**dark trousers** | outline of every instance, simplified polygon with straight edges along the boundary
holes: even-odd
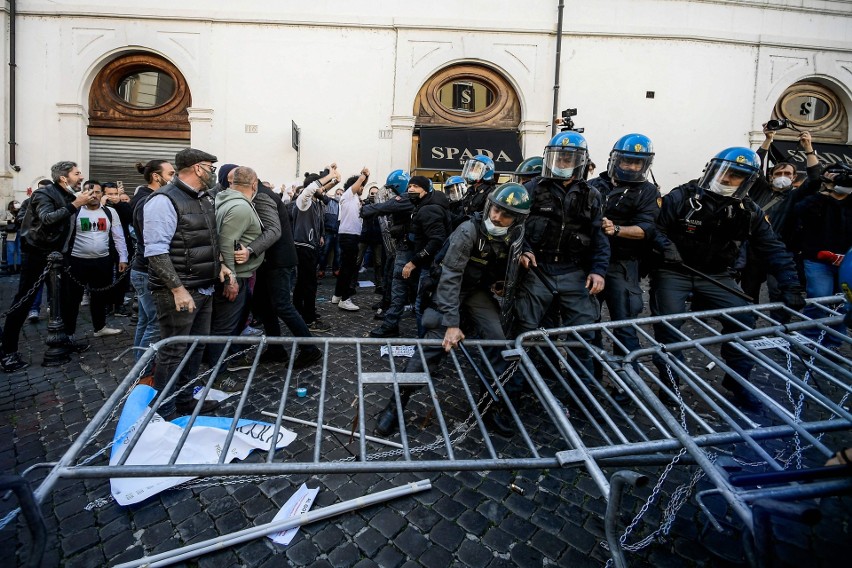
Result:
[[[340,270],[336,283],[334,295],[346,300],[355,294],[355,288],[357,284],[358,266],[358,255],[359,235],[347,234],[338,234],[338,240],[341,252],[340,261]]]
[[[18,290],[11,305],[18,303],[33,287],[47,265],[47,258],[48,252],[38,250],[24,251],[22,255],[21,271]],[[18,351],[20,331],[33,304],[32,299],[20,305],[6,316],[3,329],[2,350],[3,354],[10,354]],[[62,302],[63,318],[68,302]],[[29,298],[34,299],[37,291]]]
[[[611,321],[622,321],[634,319],[640,314],[644,306],[640,284],[638,260],[611,260],[605,280],[606,284],[599,298],[606,303]],[[641,348],[635,329],[631,327],[623,327],[613,330],[613,334],[623,347],[615,346],[615,353],[620,354],[626,354]],[[596,339],[596,343],[600,345],[600,333]]]
[[[317,250],[306,246],[297,246],[298,266],[298,273],[293,294],[293,304],[305,322],[312,323],[319,317],[316,311],[317,279],[316,271],[317,259]]]
[[[247,304],[249,289],[249,278],[236,277],[239,288],[239,292],[234,300],[230,301],[223,295],[224,285],[217,282],[212,300],[212,312],[210,328],[210,335],[219,336],[229,336],[240,335],[244,322],[244,311]],[[204,361],[209,367],[213,367],[224,350],[224,343],[207,344],[205,351]]]
[[[63,297],[68,297],[68,305],[63,315],[63,321],[66,334],[71,335],[75,334],[80,305],[85,288],[79,284],[87,285],[94,290],[107,287],[113,282],[113,260],[108,256],[94,259],[80,258],[71,256],[69,262],[69,270],[72,277],[63,279]],[[106,317],[107,301],[110,291],[104,292],[93,291],[90,295],[90,302],[89,306],[94,331],[102,329],[106,324]]]
[[[173,294],[170,290],[160,289],[152,291],[156,306],[159,326],[162,339],[183,335],[209,335],[210,331],[212,311],[212,297],[199,293],[196,289],[189,290],[196,305],[195,312],[180,312],[176,310]],[[155,388],[161,393],[187,352],[188,343],[170,343],[160,348],[157,352],[154,378]],[[199,369],[204,349],[200,347],[195,350],[178,378],[175,389],[179,389],[195,377]],[[187,403],[192,401],[192,390],[188,388],[180,392],[176,398],[177,402]],[[160,415],[169,415],[174,409],[175,399],[160,407]],[[174,388],[169,394],[174,394]]]
[[[701,278],[666,269],[658,269],[651,274],[651,297],[650,306],[652,315],[663,315],[676,314],[685,312],[687,299],[692,295],[692,307],[694,311],[746,306],[746,301]],[[737,373],[748,379],[753,363],[746,355],[726,343],[721,349],[721,354],[726,363]],[[685,321],[670,322],[675,331],[663,325],[654,325],[654,334],[657,342],[665,344],[687,341],[676,333]],[[726,318],[719,318],[724,334],[743,330],[743,328]],[[739,286],[729,274],[710,274],[712,278],[735,289]],[[750,314],[737,314],[730,316],[749,328],[754,327],[754,317]],[[665,362],[655,356],[654,362],[664,377],[667,375]],[[679,351],[674,355],[683,361],[683,353]]]
[[[269,336],[282,336],[279,318],[283,321],[294,337],[312,337],[306,323],[293,304],[291,296],[291,290],[295,267],[268,267],[264,264],[257,270],[257,279],[252,304],[252,311],[263,323],[265,334]]]

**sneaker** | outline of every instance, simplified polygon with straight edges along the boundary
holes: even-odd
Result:
[[[116,335],[122,333],[122,330],[105,326],[99,330],[95,331],[93,334],[94,337],[104,337]]]
[[[321,360],[323,355],[322,351],[315,347],[312,348],[308,347],[300,349],[300,350],[293,362],[293,369],[300,369],[308,367]]]
[[[31,310],[30,310],[27,317],[27,321],[30,323],[37,323],[40,319],[40,314],[38,310],[33,309]]]
[[[320,319],[317,319],[309,325],[309,331],[314,332],[326,332],[330,331],[330,327],[324,324]]]
[[[86,306],[90,304],[90,293],[87,291],[85,291],[81,302],[81,306]]]
[[[3,355],[0,359],[0,366],[4,372],[9,373],[24,369],[30,365],[22,359],[20,353],[16,352],[8,355]]]
[[[399,330],[398,326],[389,327],[382,325],[370,331],[369,334],[370,337],[381,338],[388,338],[399,337]]]
[[[231,376],[226,376],[217,383],[216,388],[227,393],[233,393],[242,392],[245,388],[246,384],[245,380]]]
[[[374,315],[374,320],[383,320],[385,316],[385,310],[379,308]]]
[[[339,301],[338,308],[349,311],[356,311],[360,310],[360,307],[353,303],[350,299]]]
[[[332,304],[339,304],[342,298],[339,296],[333,295],[331,301]]]
[[[757,411],[761,409],[763,405],[759,398],[754,395],[729,375],[726,373],[722,381],[721,385],[725,388],[732,394],[733,402],[739,407],[744,410]]]

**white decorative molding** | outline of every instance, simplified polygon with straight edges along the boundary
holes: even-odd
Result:
[[[101,39],[108,38],[112,39],[115,35],[115,28],[75,28],[72,28],[72,43],[75,54],[80,55],[91,45]]]
[[[416,117],[413,115],[395,115],[391,117],[391,125],[392,129],[397,130],[413,130],[415,125]]]
[[[87,119],[87,114],[82,104],[62,103],[56,103],[57,113],[61,117],[74,117]]]
[[[770,80],[773,85],[788,73],[797,67],[802,66],[809,66],[811,61],[806,57],[794,57],[775,55],[770,56]]]
[[[849,61],[837,60],[837,66],[849,74],[852,75],[852,61]]]
[[[425,41],[409,40],[409,44],[411,45],[411,67],[413,68],[424,59],[431,54],[452,45],[450,42],[430,41]]]
[[[205,122],[212,123],[214,111],[208,108],[191,107],[187,107],[188,119],[190,123],[196,122],[199,123]]]
[[[530,74],[534,74],[535,64],[537,57],[537,50],[538,46],[534,44],[504,44],[497,43],[495,47],[501,48],[510,56],[514,59]]]
[[[165,40],[174,44],[185,54],[188,60],[196,64],[199,60],[199,49],[201,34],[197,32],[188,32],[164,31],[159,33]]]

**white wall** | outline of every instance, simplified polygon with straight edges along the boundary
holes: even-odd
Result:
[[[18,173],[11,172],[8,163],[8,123],[4,115],[4,167],[0,169],[0,205],[47,174],[49,166],[60,159],[75,159],[88,168],[87,102],[92,80],[105,62],[126,49],[147,49],[172,61],[186,77],[193,95],[190,116],[193,145],[216,154],[221,160],[254,166],[262,177],[279,183],[296,179],[296,154],[291,148],[291,119],[303,129],[300,174],[336,160],[346,173],[370,166],[377,181],[393,168],[409,166],[414,97],[422,85],[435,72],[456,62],[482,62],[502,72],[518,91],[521,103],[525,154],[539,154],[550,135],[557,0],[459,2],[439,0],[427,4],[388,0],[275,2],[244,0],[238,3],[193,0],[134,3],[31,0],[18,2]],[[586,127],[592,157],[601,172],[614,139],[632,130],[647,133],[658,149],[655,172],[664,190],[699,175],[705,162],[721,148],[752,143],[780,93],[795,81],[816,76],[833,85],[849,106],[852,100],[852,2],[820,0],[727,0],[692,2],[673,0],[566,0],[559,108],[578,107],[577,125]],[[8,69],[0,75],[4,94],[8,88]],[[393,130],[393,139],[379,139],[379,130]],[[245,124],[258,125],[258,134],[245,134]],[[655,91],[655,99],[645,99],[645,91]],[[6,53],[5,30],[1,52]]]

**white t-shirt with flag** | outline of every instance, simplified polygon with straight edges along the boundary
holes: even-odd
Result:
[[[109,236],[111,231],[116,249],[119,255],[119,262],[127,263],[128,254],[123,232],[120,222],[112,223],[102,207],[92,210],[84,206],[80,208],[76,220],[76,233],[72,253],[72,257],[92,259],[105,257],[109,255]],[[109,208],[112,219],[118,220],[118,214],[114,209]]]

